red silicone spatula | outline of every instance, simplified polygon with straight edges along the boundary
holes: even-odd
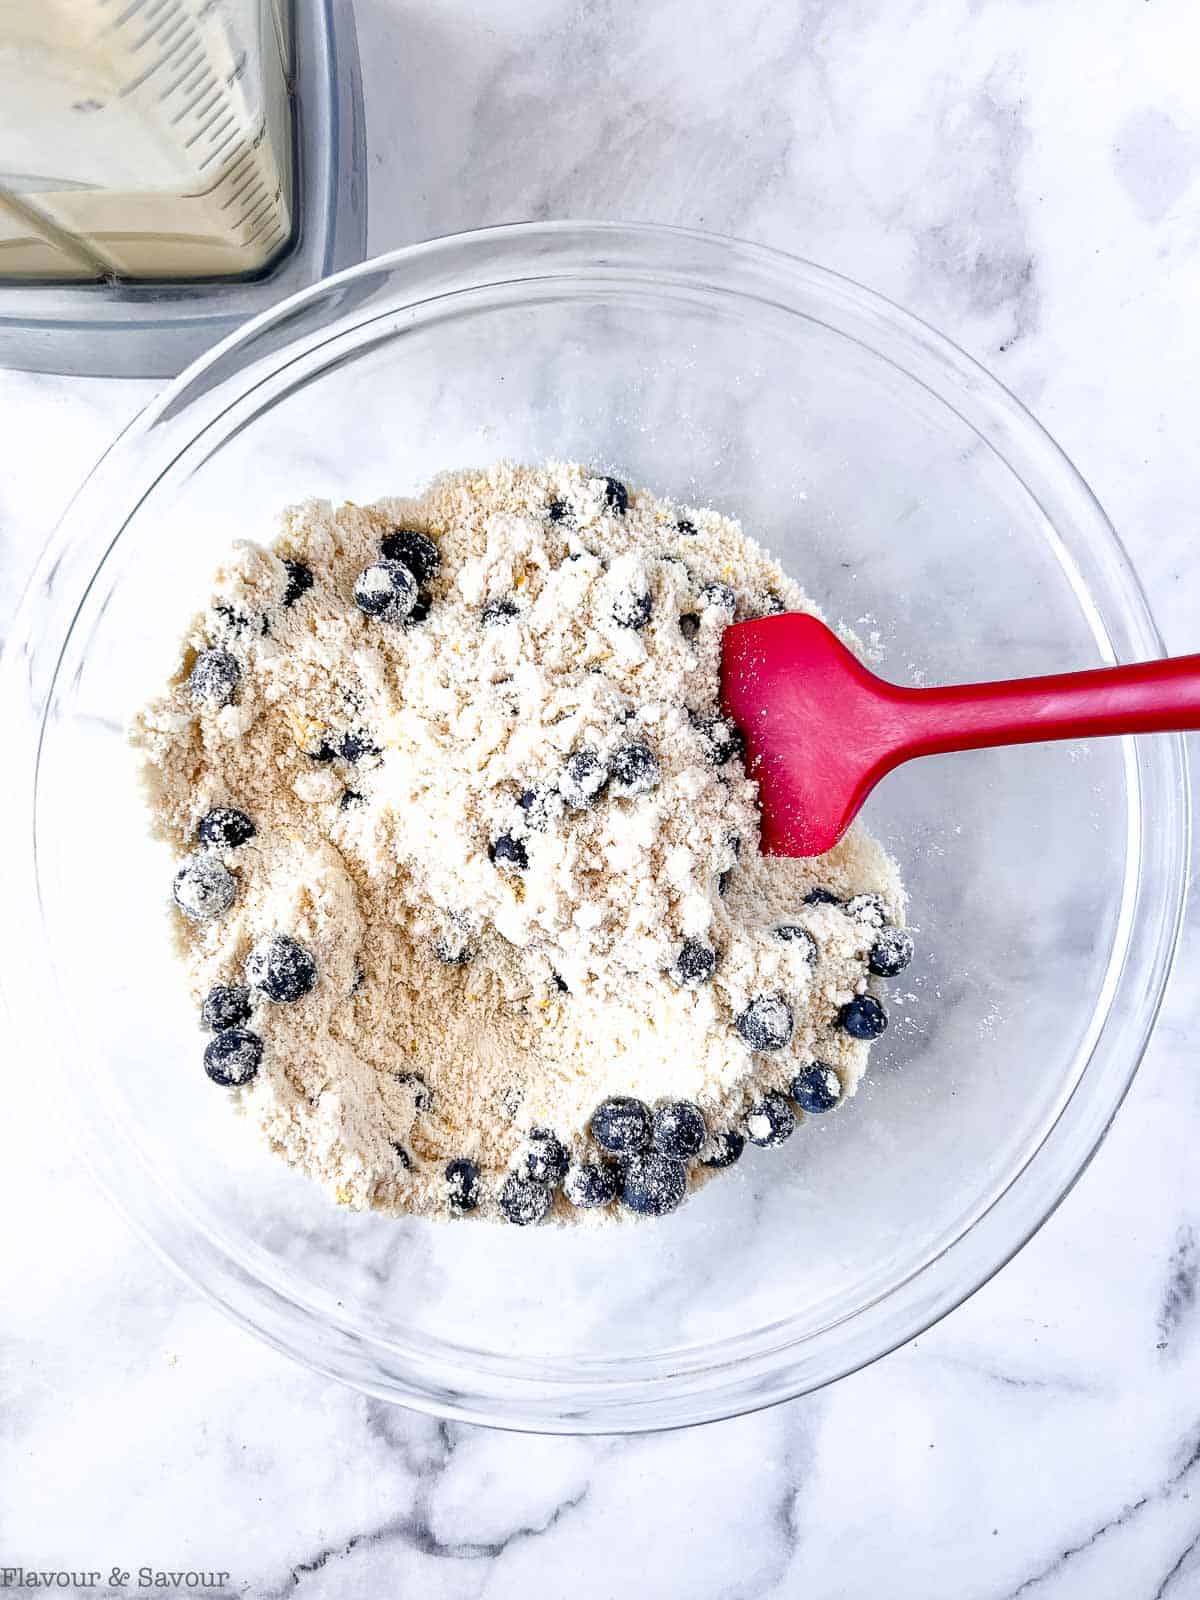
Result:
[[[1060,675],[951,687],[910,689],[876,678],[816,617],[786,613],[730,626],[723,635],[722,696],[725,710],[746,735],[748,771],[760,782],[763,853],[807,857],[829,850],[843,835],[874,786],[891,770],[914,757],[976,748],[1107,735],[1200,729],[1200,655]]]

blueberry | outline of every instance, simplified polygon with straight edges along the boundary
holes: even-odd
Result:
[[[568,984],[558,972],[551,968],[550,976],[555,989],[558,993],[570,993]]]
[[[404,627],[408,627],[419,624],[427,620],[432,604],[432,597],[428,590],[421,588],[411,611],[405,620]]]
[[[287,575],[287,581],[282,601],[284,607],[289,608],[314,586],[314,577],[312,571],[306,564],[296,560],[285,558],[283,562]]]
[[[620,1180],[617,1168],[612,1163],[574,1164],[568,1170],[563,1183],[564,1194],[571,1205],[578,1209],[591,1209],[609,1205],[617,1194]]]
[[[188,680],[193,701],[223,707],[232,701],[242,675],[239,663],[230,651],[220,647],[204,650],[197,655]]]
[[[244,844],[256,834],[255,823],[243,812],[233,807],[217,807],[206,814],[200,821],[197,832],[200,843],[215,848],[234,849]]]
[[[745,746],[743,735],[736,726],[720,717],[695,719],[695,726],[706,755],[711,763],[718,766],[744,754]]]
[[[764,1052],[782,1049],[792,1037],[794,1022],[792,1010],[780,994],[760,994],[754,998],[735,1020],[736,1032],[752,1050]]]
[[[691,537],[696,535],[697,531],[695,524],[691,520],[684,518],[680,518],[676,523],[676,530],[681,536]]]
[[[699,1153],[707,1138],[707,1129],[704,1117],[699,1107],[690,1101],[676,1101],[659,1108],[654,1114],[651,1140],[653,1149],[662,1155],[685,1161]]]
[[[348,732],[342,736],[338,749],[342,758],[353,765],[365,756],[379,755],[382,751],[362,729],[356,731]]]
[[[386,560],[400,563],[407,568],[419,585],[425,584],[438,572],[440,565],[440,553],[437,546],[426,534],[414,529],[400,528],[385,536],[381,542],[381,553]]]
[[[431,1110],[433,1103],[433,1095],[425,1079],[418,1074],[410,1071],[403,1071],[395,1074],[395,1082],[411,1090],[416,1113],[423,1115]]]
[[[549,502],[547,509],[547,516],[551,522],[560,522],[566,520],[569,513],[569,507],[566,501],[557,498]]]
[[[257,1034],[241,1027],[234,1027],[216,1033],[204,1051],[204,1069],[212,1081],[223,1087],[240,1087],[251,1081],[256,1075],[263,1056],[263,1041]]]
[[[807,929],[795,924],[780,924],[773,930],[774,938],[781,943],[797,945],[804,960],[811,966],[816,965],[818,958],[818,947],[815,939]]]
[[[331,762],[337,757],[338,751],[328,740],[322,739],[315,750],[306,752],[309,759],[323,764]]]
[[[558,788],[565,802],[574,809],[585,809],[591,806],[602,792],[609,780],[609,768],[593,750],[582,750],[570,756],[566,762],[559,779]]]
[[[704,607],[725,614],[732,620],[736,609],[736,592],[728,585],[716,582],[704,585],[700,592],[700,597]]]
[[[630,1154],[642,1150],[648,1142],[651,1129],[651,1114],[644,1103],[632,1097],[614,1096],[603,1101],[595,1110],[591,1119],[591,1133],[597,1144],[610,1153],[619,1155]]]
[[[868,968],[876,976],[892,977],[904,970],[911,962],[914,952],[913,940],[906,930],[886,924],[878,933],[868,956]]]
[[[518,800],[518,804],[525,813],[525,822],[529,830],[536,832],[544,832],[549,826],[557,807],[556,791],[546,786],[541,786],[523,791]]]
[[[785,1097],[777,1092],[768,1092],[749,1109],[746,1118],[746,1137],[758,1147],[772,1148],[782,1144],[793,1133],[795,1126],[795,1117]]]
[[[508,624],[519,615],[520,608],[515,601],[509,598],[500,598],[486,604],[480,614],[481,626],[490,627]]]
[[[652,612],[652,598],[648,592],[628,589],[620,592],[614,600],[612,611],[613,618],[619,626],[635,630],[643,628],[649,620]]]
[[[248,955],[245,967],[247,979],[252,986],[261,989],[270,1000],[281,1003],[296,1002],[311,992],[317,981],[317,966],[311,954],[296,940],[285,934],[273,933],[262,937]]]
[[[740,1159],[745,1147],[745,1138],[735,1130],[730,1129],[714,1134],[709,1142],[707,1154],[702,1154],[702,1164],[706,1167],[714,1169],[724,1169],[732,1166]]]
[[[676,1209],[684,1199],[687,1189],[687,1168],[682,1162],[656,1152],[632,1155],[623,1165],[621,1176],[621,1200],[626,1207],[639,1215],[662,1216]]]
[[[569,1164],[568,1153],[552,1131],[544,1129],[533,1129],[529,1134],[527,1143],[522,1153],[520,1166],[525,1176],[538,1183],[554,1187],[561,1183]]]
[[[188,858],[176,873],[173,885],[174,900],[182,913],[194,922],[208,921],[222,914],[233,902],[236,892],[236,880],[220,861],[211,856],[196,854]]]
[[[499,870],[510,872],[523,872],[528,869],[529,862],[528,853],[524,842],[508,834],[502,834],[489,845],[489,858]]]
[[[344,811],[356,805],[365,803],[365,797],[359,790],[345,789],[340,797],[339,802],[339,808]]]
[[[879,895],[869,893],[856,895],[844,903],[844,909],[846,914],[856,921],[873,928],[880,928],[887,922],[888,916],[887,907]]]
[[[397,1158],[402,1170],[411,1171],[413,1167],[413,1162],[409,1153],[399,1141],[389,1140],[390,1146]]]
[[[732,869],[727,869],[719,874],[717,878],[717,885],[718,893],[722,898],[726,895],[732,876]]]
[[[449,1161],[445,1169],[448,1202],[452,1211],[466,1213],[475,1210],[479,1201],[480,1171],[476,1163],[464,1158]]]
[[[678,987],[695,987],[710,980],[714,973],[717,960],[716,952],[708,945],[698,940],[690,939],[684,941],[668,970],[668,976]]]
[[[627,488],[623,482],[612,477],[606,477],[604,481],[605,487],[605,500],[607,505],[621,515],[625,514],[628,508],[629,498]]]
[[[386,623],[399,624],[409,617],[417,600],[418,588],[416,579],[403,563],[385,559],[367,566],[358,576],[353,587],[353,594],[356,605],[366,616]]]
[[[818,1061],[794,1075],[791,1085],[791,1097],[803,1111],[815,1114],[823,1113],[836,1106],[842,1095],[842,1084],[837,1072],[831,1067]]]
[[[828,889],[821,887],[816,887],[806,893],[803,898],[803,904],[808,905],[824,904],[837,905],[841,903],[838,896]]]
[[[201,1020],[204,1027],[217,1032],[234,1028],[248,1021],[251,1015],[251,996],[248,988],[240,985],[217,985],[210,990],[201,1007]]]
[[[612,759],[611,768],[614,791],[622,797],[631,798],[642,796],[651,792],[661,783],[662,775],[660,763],[652,750],[644,744],[634,742],[621,746],[615,753]]]
[[[783,614],[786,610],[786,606],[781,597],[772,591],[768,591],[761,602],[760,615],[766,616]]]
[[[516,1173],[511,1173],[505,1180],[500,1192],[499,1201],[502,1212],[509,1222],[522,1226],[539,1223],[544,1219],[551,1206],[551,1192],[545,1185]]]
[[[855,1039],[868,1041],[879,1037],[887,1027],[888,1019],[883,1007],[872,995],[861,995],[855,997],[839,1009],[838,1020],[845,1032]]]
[[[699,614],[692,612],[681,614],[679,620],[680,631],[685,640],[694,640],[700,631],[701,621]]]

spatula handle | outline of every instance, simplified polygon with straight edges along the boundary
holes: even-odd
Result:
[[[892,687],[902,732],[902,760],[925,754],[1012,744],[1112,735],[1200,729],[1200,654],[1104,669],[1008,681],[919,690]]]

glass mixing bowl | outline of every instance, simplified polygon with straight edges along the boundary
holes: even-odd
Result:
[[[776,1151],[755,1151],[668,1220],[609,1230],[516,1230],[348,1214],[256,1146],[200,1069],[201,1038],[166,936],[171,863],[150,841],[122,727],[168,667],[176,638],[233,538],[269,538],[280,505],[308,494],[359,500],[416,489],[437,470],[499,458],[577,458],[657,491],[740,515],[833,616],[880,637],[884,672],[908,682],[987,678],[1093,666],[1162,653],[1143,595],[1100,507],[1049,437],[993,379],[932,330],[861,287],[798,260],[726,239],[650,227],[557,224],[510,227],[434,241],[345,272],[248,324],[168,387],[109,451],[70,509],[28,595],[4,665],[4,723],[28,729],[8,785],[9,837],[33,839],[29,860],[15,862],[5,972],[30,1059],[53,1058],[90,1163],[135,1223],[196,1286],[279,1349],[373,1394],[448,1416],[553,1432],[651,1429],[740,1413],[824,1384],[908,1339],[973,1291],[1036,1230],[1086,1164],[1131,1081],[1162,993],[1182,909],[1188,802],[1182,742],[1172,736],[927,759],[887,779],[866,819],[901,859],[920,955],[893,990],[893,1022],[859,1096]]]

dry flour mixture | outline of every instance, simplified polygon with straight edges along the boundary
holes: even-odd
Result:
[[[207,1038],[203,1065],[282,1156],[351,1207],[528,1222],[664,1213],[751,1142],[771,1147],[855,1089],[887,1014],[874,991],[912,956],[896,865],[860,827],[824,858],[799,862],[759,856],[756,787],[742,767],[740,736],[717,709],[721,630],[734,619],[814,605],[734,521],[704,509],[682,508],[575,465],[501,466],[440,476],[422,497],[336,507],[313,501],[286,511],[273,546],[240,543],[184,637],[172,680],[134,721],[156,830],[178,853],[171,916]]]

